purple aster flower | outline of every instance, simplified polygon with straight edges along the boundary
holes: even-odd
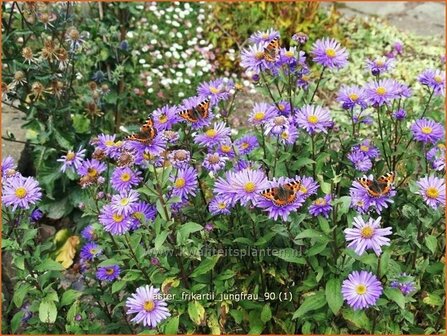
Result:
[[[10,176],[8,175],[14,175],[9,173],[11,172],[14,172],[15,174],[16,166],[14,160],[11,156],[7,156],[6,158],[2,159],[1,167],[2,175],[3,178]]]
[[[30,215],[30,220],[33,222],[37,222],[43,218],[44,214],[40,209],[37,208],[33,210]]]
[[[266,63],[265,58],[264,46],[259,44],[249,46],[248,49],[242,50],[241,55],[241,60],[240,65],[247,71],[253,72],[253,73],[257,74],[263,71],[268,67]]]
[[[119,213],[115,210],[111,204],[108,204],[103,207],[99,216],[99,222],[104,226],[104,230],[111,233],[113,235],[120,235],[124,234],[129,231],[130,227],[129,215],[123,213]]]
[[[375,305],[378,299],[382,295],[383,289],[381,283],[375,275],[366,271],[353,271],[348,277],[348,279],[344,280],[342,286],[342,294],[345,301],[355,310],[361,310]]]
[[[382,79],[378,81],[374,81],[370,82],[365,85],[365,93],[369,102],[374,105],[380,106],[385,104],[389,104],[392,100],[399,97],[400,87],[396,81],[392,79]]]
[[[214,215],[222,214],[226,215],[231,213],[232,204],[229,200],[225,198],[220,196],[215,196],[210,202],[208,206],[211,214]]]
[[[111,209],[120,215],[124,215],[126,216],[132,213],[134,204],[138,202],[139,196],[138,192],[134,190],[127,190],[129,191],[124,191],[119,194],[112,196],[111,203]]]
[[[111,158],[116,158],[119,154],[119,148],[124,144],[120,141],[115,142],[116,136],[117,135],[100,134],[97,138],[96,144],[96,148],[102,150],[105,154]]]
[[[247,168],[237,172],[228,171],[225,178],[219,177],[215,184],[214,193],[222,196],[226,199],[231,201],[233,204],[238,201],[244,206],[251,201],[255,201],[259,192],[269,187],[268,184],[267,178],[264,172],[259,170],[254,170]]]
[[[409,276],[405,273],[401,273],[403,274],[400,274],[397,280],[395,280],[391,281],[390,286],[391,288],[395,288],[399,289],[402,293],[403,295],[407,296],[409,295],[416,290],[416,287],[414,282],[413,277]]]
[[[300,31],[292,36],[292,40],[293,40],[300,44],[305,44],[308,40],[308,36]]]
[[[195,110],[199,104],[203,103],[204,99],[202,97],[196,96],[184,99],[179,107],[179,111],[190,110],[190,109]],[[191,126],[192,129],[198,129],[202,127],[210,125],[212,118],[213,120],[213,115],[211,111],[212,106],[213,104],[211,103],[209,108],[209,112],[207,117],[205,118],[199,118],[197,122],[192,123],[188,122]],[[187,121],[185,120],[181,119],[183,120],[181,121]]]
[[[251,152],[256,148],[259,147],[258,141],[256,137],[257,136],[250,135],[246,135],[241,138],[235,141],[235,145],[237,146],[238,150],[241,155],[249,154]]]
[[[279,136],[279,141],[283,144],[294,144],[298,136],[298,131],[296,127],[292,125],[290,125],[290,126],[282,131]]]
[[[419,82],[423,85],[427,86],[432,90],[434,90],[434,94],[440,96],[445,96],[445,71],[441,71],[436,69],[427,69],[420,74],[418,78]]]
[[[365,172],[369,171],[372,167],[372,163],[368,156],[364,153],[360,151],[356,150],[352,150],[347,156],[350,161],[354,164],[356,170],[360,171],[361,172]]]
[[[160,290],[148,285],[137,288],[136,293],[132,294],[132,296],[126,300],[127,313],[128,315],[137,313],[136,315],[131,321],[135,323],[142,323],[144,327],[148,326],[154,328],[161,322],[171,315],[167,308],[167,303],[162,298],[160,294]]]
[[[81,232],[81,236],[88,241],[92,241],[96,239],[96,237],[95,230],[93,225],[88,225],[88,226],[84,228]]]
[[[411,126],[411,130],[416,141],[427,143],[435,143],[442,139],[444,135],[444,127],[440,124],[429,118],[422,118],[424,119],[419,119],[414,122]]]
[[[168,155],[168,159],[172,165],[176,168],[185,168],[189,166],[190,164],[190,152],[182,149],[178,149],[180,150],[175,150],[169,153]]]
[[[37,181],[32,177],[28,177],[26,178],[19,174],[15,174],[17,175],[12,176],[5,181],[3,185],[2,196],[2,202],[7,206],[12,207],[13,212],[17,207],[23,209],[29,209],[31,205],[35,204],[40,200],[42,195],[41,190]]]
[[[251,43],[263,45],[264,47],[268,45],[270,42],[276,38],[279,38],[280,36],[279,32],[271,28],[269,30],[265,31],[259,31],[254,33],[250,36],[249,40]]]
[[[143,201],[141,201],[134,204],[132,212],[129,219],[130,221],[130,230],[134,230],[138,228],[141,224],[146,222],[155,220],[157,213],[156,207],[155,206]]]
[[[341,103],[343,108],[348,110],[353,108],[357,105],[363,109],[367,107],[366,98],[364,89],[358,86],[352,85],[354,86],[342,86],[338,93],[337,101]]]
[[[221,155],[217,152],[215,153],[209,153],[206,155],[202,164],[206,169],[215,173],[224,168],[226,163],[228,159],[228,157]]]
[[[98,245],[96,243],[90,242],[83,246],[80,252],[80,256],[82,260],[87,261],[91,261],[96,257],[102,254],[102,248]]]
[[[327,218],[329,217],[329,213],[332,211],[332,207],[331,203],[332,199],[331,195],[325,195],[325,197],[323,198],[319,198],[312,202],[312,203],[309,207],[309,212],[312,216],[316,217],[321,215]]]
[[[136,153],[135,163],[139,162],[144,153],[148,153],[153,156],[157,156],[161,154],[166,148],[166,141],[163,136],[162,133],[158,133],[150,143],[144,143],[130,140],[126,140],[124,144],[124,148],[129,151]]]
[[[296,180],[301,183],[300,189],[300,193],[304,199],[306,199],[312,195],[315,194],[318,188],[318,183],[311,177],[304,176],[302,177],[296,176]]]
[[[397,111],[393,112],[393,116],[396,120],[401,121],[405,119],[407,115],[407,112],[403,109],[398,109]]]
[[[313,56],[313,61],[325,67],[332,68],[344,68],[347,64],[347,59],[349,55],[345,48],[341,47],[341,45],[334,39],[325,38],[317,40],[313,45],[311,52]]]
[[[276,116],[268,121],[265,126],[264,133],[266,135],[272,135],[277,136],[281,134],[284,130],[288,129],[290,125],[290,119],[284,116]]]
[[[443,144],[439,144],[428,151],[426,155],[427,160],[431,162],[431,165],[433,169],[437,171],[441,171],[445,169],[445,145]]]
[[[160,167],[163,165],[164,161],[164,157],[159,154],[152,154],[148,148],[143,149],[140,148],[136,154],[135,159],[135,164],[143,168],[144,168],[148,169],[150,165],[152,165],[156,167]]]
[[[234,88],[234,83],[230,80],[225,78],[221,78],[200,84],[197,90],[198,95],[203,99],[209,98],[212,104],[215,104],[222,100],[228,100],[231,96],[231,92]]]
[[[332,126],[332,122],[329,110],[323,107],[318,106],[314,105],[306,105],[300,108],[296,116],[296,121],[297,125],[307,131],[308,133],[313,134],[321,132],[326,133],[328,128]]]
[[[404,84],[405,83],[396,82],[396,94],[397,94],[399,98],[407,98],[411,97],[412,93],[412,92],[408,85]]]
[[[372,196],[364,186],[357,181],[354,181],[350,189],[351,203],[351,207],[355,208],[359,213],[363,213],[367,212],[370,208],[374,209],[379,215],[383,209],[388,207],[388,203],[393,203],[392,197],[396,196],[396,192],[392,186],[389,192],[378,196]],[[363,176],[371,180],[373,179],[371,174],[369,177]]]
[[[404,43],[403,45],[402,41],[396,40],[398,41],[395,41],[392,47],[394,52],[399,55],[402,55],[404,50]]]
[[[274,105],[273,106],[274,110],[275,108],[275,114],[287,117],[290,116],[291,112],[292,112],[290,103],[285,101],[281,101]]]
[[[265,103],[258,103],[254,104],[252,112],[250,113],[248,121],[252,124],[255,125],[260,125],[265,123],[273,118],[277,115],[275,107],[269,104]]]
[[[390,246],[390,239],[385,236],[392,235],[392,230],[390,227],[384,228],[380,228],[381,217],[379,217],[375,220],[370,218],[366,222],[362,217],[358,216],[353,219],[353,224],[354,228],[348,228],[344,230],[346,241],[350,242],[348,248],[352,249],[360,256],[367,250],[372,248],[378,257],[382,251],[381,246]]]
[[[119,277],[121,271],[118,265],[110,265],[112,266],[100,267],[99,267],[96,273],[97,280],[98,279],[102,281],[106,281],[110,282],[113,281]]]
[[[296,83],[297,87],[307,90],[311,79],[310,72],[309,68],[307,66],[303,65],[301,69],[297,73],[297,79]]]
[[[180,135],[179,132],[168,130],[164,130],[161,134],[163,140],[167,142],[168,143],[172,144],[176,142],[180,139]]]
[[[128,167],[116,167],[113,172],[111,182],[112,187],[119,192],[127,191],[138,185],[142,181],[141,172],[139,171],[135,171]]]
[[[81,166],[84,160],[86,150],[81,147],[80,147],[78,151],[76,152],[69,150],[66,155],[64,155],[59,159],[56,161],[60,162],[64,163],[63,164],[60,169],[64,173],[69,167],[72,171],[74,167],[74,169],[78,170]]]
[[[166,105],[162,107],[155,110],[152,115],[152,120],[153,118],[155,128],[159,131],[170,130],[178,121],[179,123],[178,108],[175,106]]]
[[[278,67],[279,66],[287,65],[293,72],[295,70],[298,64],[304,64],[306,59],[305,53],[302,51],[297,52],[297,48],[295,47],[291,47],[287,50],[286,48],[281,48],[279,54],[279,59],[277,63]]]
[[[218,122],[214,124],[213,128],[208,129],[205,133],[196,135],[194,138],[194,142],[200,145],[208,147],[212,147],[218,144],[223,140],[227,140],[231,132],[230,128],[226,126],[225,122]]]
[[[172,190],[173,190],[172,195],[181,197],[183,199],[187,199],[188,195],[195,196],[198,185],[197,174],[196,170],[192,167],[188,167],[179,169],[175,177],[171,177],[170,181],[173,182]]]
[[[417,193],[422,196],[427,205],[435,209],[437,209],[440,205],[445,207],[445,203],[446,191],[444,179],[442,179],[432,175],[433,176],[427,176],[419,179],[417,183],[419,190]]]
[[[377,58],[373,60],[369,59],[366,60],[366,69],[371,72],[372,75],[377,76],[386,72],[388,72],[393,68],[395,64],[394,59],[390,58],[388,58],[381,56],[383,57],[377,57]]]
[[[206,223],[204,227],[204,231],[209,232],[213,231],[214,227],[213,223],[209,222],[207,223]]]
[[[107,169],[107,168],[106,164],[95,159],[89,159],[84,161],[77,171],[78,175],[83,176],[88,176],[92,178],[96,178]]]
[[[228,139],[223,141],[222,141],[217,148],[217,151],[220,155],[225,156],[229,158],[233,158],[236,154],[235,155],[235,150],[233,145],[230,139]]]
[[[353,147],[352,150],[361,152],[371,159],[376,158],[380,155],[380,152],[378,148],[373,145],[371,140],[369,139],[365,139],[365,140],[360,143],[360,144]]]

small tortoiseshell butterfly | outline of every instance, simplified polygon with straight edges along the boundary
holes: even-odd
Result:
[[[357,179],[360,184],[366,189],[369,195],[373,197],[377,197],[386,196],[390,192],[394,182],[395,178],[395,173],[391,172],[381,176],[377,180],[369,178],[365,176]]]
[[[197,123],[200,119],[204,119],[208,117],[209,113],[210,103],[210,99],[207,98],[207,99],[202,102],[195,107],[190,109],[184,110],[179,112],[179,116],[188,121],[192,123]]]
[[[273,62],[277,61],[279,54],[280,45],[279,38],[277,37],[271,41],[264,49],[264,59],[268,62]]]
[[[261,196],[272,201],[276,206],[284,206],[292,203],[296,200],[297,194],[301,187],[301,183],[297,181],[291,181],[281,186],[267,189],[261,192]]]
[[[141,126],[140,131],[139,133],[135,134],[133,134],[127,137],[127,140],[132,141],[136,141],[147,145],[150,144],[157,134],[157,131],[151,118],[149,118],[144,125]]]

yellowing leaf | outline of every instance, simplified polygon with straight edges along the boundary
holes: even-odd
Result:
[[[168,278],[163,282],[161,287],[162,293],[167,294],[172,287],[178,287],[178,286],[180,283],[179,279],[173,277],[169,277],[171,278]]]
[[[79,245],[80,241],[79,236],[72,236],[67,239],[67,240],[63,246],[57,251],[56,256],[56,261],[60,262],[65,269],[68,269],[73,263],[73,258],[75,257],[77,246]]]

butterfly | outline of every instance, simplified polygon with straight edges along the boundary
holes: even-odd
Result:
[[[133,134],[127,137],[127,140],[132,141],[136,141],[144,144],[149,145],[156,136],[157,135],[157,131],[155,127],[154,128],[154,123],[152,119],[150,117],[145,123],[145,124],[141,126],[140,131],[139,133],[135,134]]]
[[[297,196],[297,192],[300,190],[301,184],[300,182],[294,180],[285,184],[281,186],[267,189],[261,192],[261,196],[272,201],[275,205],[281,207],[290,204],[295,201]]]
[[[207,99],[198,104],[196,107],[190,109],[184,110],[179,112],[179,116],[188,121],[192,123],[197,123],[200,119],[204,119],[208,117],[209,113],[210,104],[210,100],[208,97]]]
[[[370,196],[375,197],[386,196],[390,192],[394,182],[395,178],[395,173],[391,172],[381,176],[377,180],[369,178],[365,176],[357,179],[360,184],[365,188]]]
[[[277,37],[271,41],[264,49],[264,57],[267,62],[275,62],[277,59],[279,55],[279,51],[280,47],[279,38]]]

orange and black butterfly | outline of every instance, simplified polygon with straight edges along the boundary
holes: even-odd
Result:
[[[155,127],[154,128],[154,123],[152,119],[150,117],[142,127],[141,125],[140,132],[131,135],[127,137],[127,140],[132,141],[136,141],[147,145],[151,143],[156,136],[157,135],[157,131]]]
[[[193,108],[184,110],[179,112],[179,116],[188,121],[192,123],[195,123],[202,119],[206,119],[207,118],[209,114],[210,104],[210,100],[211,99],[207,98],[195,107]]]
[[[357,179],[360,184],[365,188],[370,196],[374,197],[378,197],[385,196],[391,191],[395,178],[395,173],[391,172],[381,176],[377,180],[369,178],[365,176]]]
[[[275,205],[280,207],[285,206],[292,203],[296,200],[298,191],[300,190],[301,184],[300,182],[294,180],[285,184],[281,186],[267,189],[261,192],[261,196],[272,201]]]
[[[277,37],[271,41],[264,49],[264,59],[268,62],[276,62],[279,56],[280,46],[279,37]]]

